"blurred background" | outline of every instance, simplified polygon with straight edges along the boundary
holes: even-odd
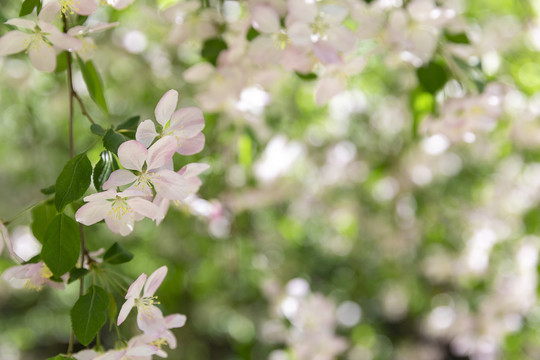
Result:
[[[96,20],[121,23],[117,27],[94,35],[97,52],[92,59],[103,80],[110,115],[106,116],[90,99],[80,71],[75,67],[74,84],[95,121],[106,129],[136,115],[153,120],[155,105],[168,89],[180,92],[179,107],[199,106],[205,114],[206,147],[199,155],[175,156],[175,170],[190,162],[208,163],[197,198],[173,207],[158,228],[148,219],[139,222],[131,235],[121,239],[99,224],[86,229],[89,250],[107,248],[116,240],[136,255],[132,262],[111,269],[126,288],[142,271],[148,274],[165,264],[170,270],[157,295],[165,312],[186,314],[188,324],[174,331],[179,347],[169,352],[170,359],[370,360],[375,359],[540,359],[540,308],[537,303],[540,202],[540,56],[539,2],[523,0],[425,1],[336,1],[349,11],[343,22],[356,36],[355,50],[338,66],[316,64],[307,72],[257,60],[250,51],[254,39],[262,37],[249,15],[260,2],[137,1],[122,12],[103,6],[95,16]],[[0,58],[0,219],[7,221],[45,197],[39,190],[52,185],[69,156],[66,73],[60,63],[55,74],[39,73],[24,54]],[[64,292],[48,288],[36,291],[0,280],[0,359],[43,359],[66,351],[70,330],[69,310],[77,297],[78,285],[70,284]],[[26,211],[8,226],[18,253],[28,259],[40,249],[31,232],[32,211]],[[87,151],[94,165],[104,147],[76,106],[75,121],[75,153]],[[0,1],[0,21],[19,16],[20,1]],[[133,315],[122,329],[127,339],[137,331]],[[113,348],[117,335],[103,330],[102,344]],[[5,254],[0,260],[0,272],[15,264]],[[358,71],[346,70],[356,59],[363,63]],[[334,92],[335,81],[347,83],[343,89]],[[266,1],[265,5],[279,9],[280,1]],[[448,18],[437,22],[434,11]],[[12,29],[3,24],[0,36]]]

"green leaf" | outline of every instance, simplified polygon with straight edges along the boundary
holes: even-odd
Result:
[[[116,127],[116,130],[131,130],[135,131],[136,130],[140,120],[140,116],[136,115],[138,116],[135,116],[131,117],[121,124]]]
[[[316,74],[314,73],[301,73],[296,71],[295,73],[300,79],[309,81],[314,80],[318,78]]]
[[[105,135],[103,139],[103,144],[106,149],[114,153],[115,154],[117,154],[118,148],[123,142],[130,140],[129,138],[123,135],[118,133],[111,129],[109,129]]]
[[[82,73],[83,77],[88,89],[90,96],[99,107],[103,110],[105,114],[108,114],[108,110],[104,95],[103,84],[101,79],[92,61],[85,62],[77,56],[78,63]]]
[[[65,214],[58,214],[48,226],[44,236],[44,242],[41,254],[43,260],[55,276],[60,277],[72,269],[77,262],[80,250],[80,235],[77,223]]]
[[[50,223],[53,219],[57,213],[55,207],[51,203],[48,202],[36,207],[32,210],[32,220],[31,228],[32,232],[36,239],[42,243],[44,242],[44,236],[47,228]]]
[[[109,304],[109,297],[107,292],[103,289],[97,286],[91,286],[85,295],[79,298],[71,310],[71,320],[72,328],[77,338],[82,345],[86,346],[90,344],[98,332],[105,323],[107,319],[107,312]]]
[[[54,71],[55,73],[59,73],[62,72],[67,69],[67,62],[66,53],[65,51],[61,51],[56,57],[56,67]]]
[[[247,40],[250,41],[259,36],[261,34],[257,30],[252,27],[250,27],[250,28],[246,35]]]
[[[113,154],[109,151],[105,150],[100,155],[100,160],[96,165],[94,169],[93,178],[93,182],[95,187],[97,191],[103,191],[103,185],[108,179],[111,173],[115,170],[120,169]]]
[[[113,326],[116,322],[117,313],[118,311],[116,302],[113,295],[109,292],[109,301],[110,299],[109,306],[109,321],[110,325],[109,327],[109,331],[111,331]]]
[[[445,31],[444,36],[447,41],[459,44],[470,44],[470,41],[466,33],[457,33],[453,34],[453,33],[446,32]]]
[[[58,211],[61,212],[66,205],[82,197],[90,185],[91,182],[92,168],[91,164],[87,156],[83,153],[69,160],[60,174],[56,181],[55,190],[56,188],[55,205]]]
[[[87,275],[90,271],[86,269],[82,268],[73,268],[70,272],[69,281],[68,279],[68,284],[73,282]]]
[[[45,195],[50,195],[55,193],[55,185],[51,185],[51,186],[44,188],[40,189],[40,192]]]
[[[23,263],[26,264],[33,264],[37,263],[41,261],[41,254],[37,254],[39,255],[36,255],[29,260]]]
[[[133,254],[126,250],[117,243],[114,243],[106,252],[104,256],[104,261],[115,265],[124,263],[128,262],[133,259]]]
[[[57,356],[46,359],[49,360],[76,360],[76,359],[72,357],[68,357],[63,355],[57,355]]]
[[[430,93],[423,91],[421,87],[419,87],[413,91],[410,96],[410,106],[413,114],[412,131],[413,136],[415,139],[418,135],[418,130],[423,119],[428,115],[433,113],[435,109],[435,100],[434,96]]]
[[[19,17],[25,16],[31,13],[34,9],[40,5],[40,0],[24,0],[24,2],[23,2],[19,13]]]
[[[106,130],[101,126],[97,124],[92,124],[90,127],[92,133],[99,136],[105,136],[106,132]]]
[[[435,62],[431,62],[417,69],[417,75],[420,85],[429,93],[433,94],[442,88],[446,83],[448,79],[447,73],[444,67],[439,64]]]
[[[202,48],[201,52],[201,56],[206,60],[215,66],[217,65],[217,61],[220,53],[228,48],[227,44],[221,39],[217,38],[213,38],[205,41]]]

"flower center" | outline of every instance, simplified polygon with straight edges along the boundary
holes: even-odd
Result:
[[[62,8],[62,13],[66,14],[66,12],[70,11],[70,14],[74,14],[74,11],[79,11],[80,0],[59,0],[60,4]]]
[[[119,196],[115,196],[117,197],[113,200],[111,211],[109,211],[108,216],[111,216],[119,220],[123,217],[128,214],[132,217],[133,217],[133,211],[129,206],[125,200],[126,199]]]

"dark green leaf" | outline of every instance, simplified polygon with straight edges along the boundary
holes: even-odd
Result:
[[[246,36],[247,40],[250,41],[259,36],[260,34],[257,30],[252,27],[251,27],[247,33]]]
[[[34,9],[40,5],[40,0],[24,0],[24,2],[23,2],[19,13],[19,17],[25,16],[31,13]]]
[[[85,62],[81,59],[77,58],[83,77],[88,89],[90,96],[99,107],[108,115],[107,105],[105,100],[102,81],[92,61]]]
[[[106,252],[104,256],[104,261],[113,264],[120,264],[128,262],[133,259],[133,254],[121,247],[118,243],[114,243]]]
[[[454,34],[452,33],[446,32],[445,31],[444,36],[447,41],[459,44],[470,44],[470,41],[466,33],[458,33]]]
[[[42,243],[44,242],[44,236],[47,228],[50,223],[57,213],[55,206],[47,202],[36,207],[32,210],[32,221],[31,228],[32,232],[36,239]]]
[[[83,153],[69,160],[60,174],[56,181],[55,190],[56,188],[55,205],[58,211],[61,212],[66,205],[82,197],[90,185],[91,182],[92,168],[91,164],[87,156]]]
[[[86,346],[90,344],[98,332],[105,323],[107,319],[107,312],[109,304],[109,297],[107,292],[103,289],[97,286],[93,286],[88,289],[86,294],[78,299],[71,311],[71,320],[72,328],[77,338],[82,345]]]
[[[217,38],[213,38],[205,41],[202,48],[201,52],[201,56],[206,60],[215,66],[217,65],[217,61],[220,53],[228,48],[227,44],[221,39]]]
[[[77,262],[80,250],[80,235],[77,223],[65,214],[58,214],[49,225],[44,236],[44,242],[41,255],[43,260],[55,276],[60,277],[72,269]]]
[[[68,283],[71,283],[85,276],[89,273],[89,270],[82,268],[73,268],[70,272]]]
[[[115,170],[120,169],[113,154],[109,151],[105,150],[100,155],[100,160],[96,165],[94,169],[93,178],[93,182],[95,187],[97,191],[103,191],[103,185],[108,179],[111,173]]]
[[[92,133],[99,136],[105,136],[106,132],[106,131],[104,128],[97,124],[92,124],[90,127]]]
[[[304,74],[296,71],[296,75],[301,79],[309,81],[317,79],[317,75],[314,73],[308,73]]]
[[[118,133],[111,129],[109,129],[105,135],[103,139],[103,144],[106,149],[114,153],[115,154],[117,154],[118,148],[123,142],[130,140],[130,139],[123,135]]]
[[[29,260],[24,263],[24,264],[28,264],[37,263],[41,261],[41,254],[37,254],[39,255],[36,255]]]
[[[447,73],[444,67],[439,64],[434,62],[431,62],[417,69],[417,75],[420,85],[429,93],[433,94],[442,88],[446,83],[448,79]]]
[[[45,195],[50,195],[55,193],[55,185],[51,185],[51,186],[44,188],[40,189],[40,192]]]
[[[89,17],[87,16],[78,15],[76,21],[77,24],[79,25],[83,25],[87,19]]]
[[[131,130],[135,131],[136,130],[140,120],[140,116],[136,115],[138,116],[135,116],[131,117],[121,124],[116,127],[116,130]]]

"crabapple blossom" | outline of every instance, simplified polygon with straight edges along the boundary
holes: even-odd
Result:
[[[117,326],[124,322],[133,307],[136,306],[138,311],[137,320],[139,324],[143,321],[143,316],[147,316],[151,317],[155,313],[153,309],[157,309],[161,315],[161,312],[154,306],[157,298],[154,294],[163,281],[166,275],[168,270],[166,266],[162,266],[153,272],[149,277],[144,273],[139,276],[130,286],[125,297],[126,301],[121,308],[117,321]],[[142,297],[141,295],[141,291],[143,291]]]
[[[200,152],[204,146],[205,138],[201,131],[205,125],[204,118],[201,110],[196,107],[188,107],[179,109],[175,112],[178,100],[178,92],[174,90],[169,90],[160,100],[155,109],[155,116],[157,121],[162,127],[161,131],[158,133],[154,124],[151,120],[146,120],[139,125],[136,132],[136,139],[147,147],[159,136],[164,137],[170,135],[176,139],[177,143],[177,152],[183,155],[191,155]]]
[[[38,17],[38,22],[20,18],[9,19],[6,24],[16,26],[25,30],[25,32],[18,30],[11,31],[0,37],[0,56],[15,54],[27,50],[31,61],[35,68],[44,72],[52,72],[56,67],[56,53],[55,48],[70,51],[75,51],[82,48],[82,42],[74,37],[63,33],[53,25],[51,23],[56,13],[60,10],[60,4],[53,2],[44,6]]]
[[[62,14],[72,14],[76,13],[85,16],[90,15],[96,11],[98,7],[96,0],[55,0],[61,6]]]
[[[101,0],[105,3],[111,6],[117,10],[121,10],[132,4],[134,0]]]
[[[97,46],[92,38],[86,36],[94,33],[104,31],[118,25],[118,21],[114,23],[100,23],[90,26],[76,26],[68,30],[67,34],[74,37],[78,39],[82,42],[82,47],[78,50],[75,51],[78,56],[85,61],[89,60],[94,56]]]
[[[2,277],[5,281],[9,281],[17,279],[20,280],[26,280],[25,287],[29,289],[41,290],[45,284],[55,288],[60,289],[64,289],[67,279],[66,275],[62,277],[63,282],[57,282],[50,279],[54,275],[47,266],[42,262],[33,263],[11,267],[4,271]]]
[[[88,226],[104,220],[107,225],[112,232],[125,236],[132,232],[134,227],[134,222],[140,217],[148,217],[153,220],[157,220],[161,217],[161,213],[158,207],[149,201],[145,199],[146,194],[136,190],[130,189],[120,192],[110,189],[106,191],[90,195],[84,198],[87,203],[80,208],[75,215],[75,219],[79,222]]]
[[[173,136],[166,136],[160,139],[147,149],[143,144],[135,140],[125,141],[118,149],[118,155],[120,163],[127,169],[120,169],[113,172],[108,180],[104,183],[103,188],[108,189],[133,183],[132,188],[149,195],[153,195],[153,189],[159,194],[165,198],[172,200],[182,200],[189,195],[189,186],[183,177],[173,171],[163,167],[171,162],[173,155],[177,148],[177,142]],[[134,175],[130,170],[137,171]]]
[[[186,316],[181,314],[174,314],[163,317],[162,312],[156,307],[149,308],[139,323],[140,328],[144,333],[148,340],[147,341],[154,345],[158,346],[158,352],[156,355],[163,357],[167,357],[167,355],[161,348],[162,345],[168,345],[171,349],[175,349],[177,345],[176,338],[170,329],[182,327],[185,325],[186,320]]]
[[[128,343],[126,349],[116,350],[112,350],[105,353],[93,359],[95,360],[151,360],[153,355],[157,354],[158,350],[157,346],[147,343],[148,338],[143,335],[139,335],[131,339]]]
[[[100,355],[93,349],[86,349],[72,355],[77,360],[93,360]]]

